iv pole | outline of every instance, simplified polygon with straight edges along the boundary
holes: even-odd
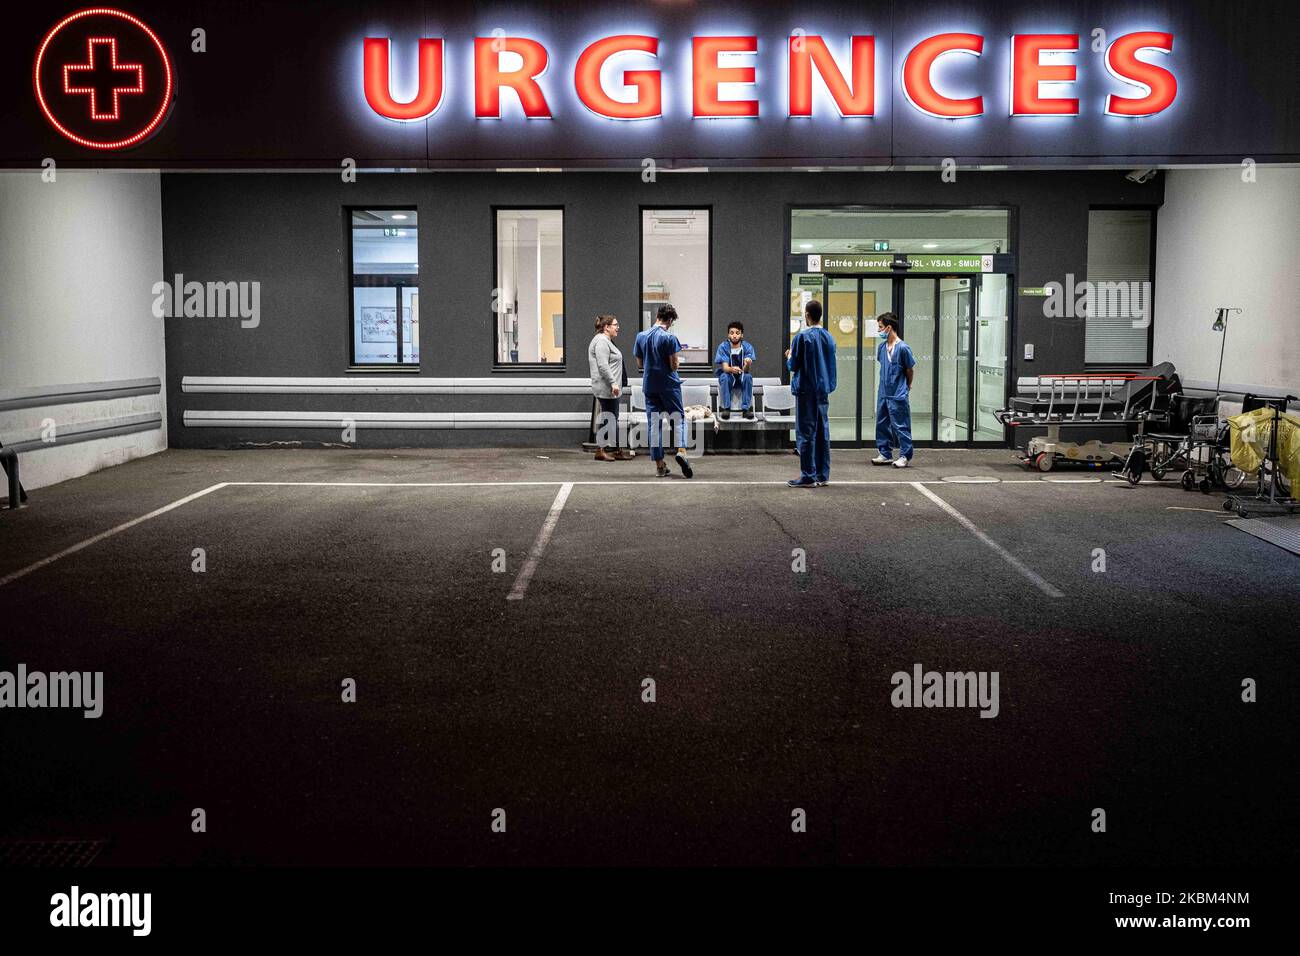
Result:
[[[1226,345],[1227,323],[1227,314],[1232,313],[1240,314],[1242,309],[1233,307],[1221,307],[1216,310],[1216,318],[1212,330],[1223,333],[1218,371],[1218,375],[1216,379],[1216,395],[1215,399],[1217,404],[1221,396],[1220,392],[1223,362]]]

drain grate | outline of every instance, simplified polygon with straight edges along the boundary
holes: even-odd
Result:
[[[1300,555],[1300,516],[1272,518],[1238,518],[1224,522],[1262,540],[1269,542],[1294,554]]]
[[[77,868],[89,866],[101,853],[107,841],[103,840],[48,840],[44,841],[14,841],[0,842],[0,868]]]

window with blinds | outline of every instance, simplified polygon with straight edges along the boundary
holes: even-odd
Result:
[[[1148,209],[1094,209],[1089,212],[1087,275],[1089,284],[1085,339],[1085,363],[1093,365],[1145,365],[1149,363],[1149,328],[1152,317],[1152,278],[1151,244],[1153,211]]]

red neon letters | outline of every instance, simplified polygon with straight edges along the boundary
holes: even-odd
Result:
[[[475,39],[475,117],[480,118],[500,118],[500,90],[504,85],[515,90],[527,118],[551,118],[551,113],[537,79],[547,69],[548,53],[542,44],[532,39],[515,37],[480,37]],[[504,71],[500,68],[500,53],[512,53],[521,56],[522,65],[518,70]]]
[[[364,42],[364,91],[367,102],[375,112],[388,118],[400,120],[418,120],[433,114],[439,107],[443,94],[443,39],[420,38],[418,46],[418,88],[415,97],[406,104],[397,102],[391,95],[389,42],[387,38],[367,38]]]
[[[853,36],[851,43],[851,87],[845,80],[822,36],[791,36],[789,42],[789,116],[812,116],[812,69],[815,65],[842,116],[874,116],[874,86],[875,76],[874,38],[870,36]]]
[[[906,57],[903,69],[903,87],[909,101],[918,109],[930,115],[943,118],[955,118],[981,115],[984,111],[982,96],[961,99],[950,98],[937,91],[932,82],[931,73],[936,60],[945,53],[960,52],[979,57],[983,49],[983,38],[977,35],[960,33],[949,33],[931,37],[918,43]]]
[[[637,90],[637,98],[632,104],[615,100],[606,93],[600,82],[601,68],[610,57],[622,52],[639,52],[657,56],[659,39],[647,36],[621,35],[598,40],[587,47],[579,57],[575,71],[575,87],[580,100],[597,115],[613,119],[645,119],[662,115],[661,76],[659,70],[629,70],[623,72],[623,84]]]
[[[790,117],[811,117],[814,113],[814,70],[842,117],[874,117],[878,78],[873,35],[851,36],[847,69],[841,67],[822,36],[798,34],[787,39],[786,100]],[[664,116],[663,72],[649,63],[621,72],[621,84],[636,95],[630,100],[615,98],[602,82],[602,71],[613,57],[630,53],[656,62],[661,41],[653,35],[616,34],[590,42],[577,58],[572,79],[577,100],[598,117],[620,120],[650,119]],[[524,37],[475,37],[473,48],[473,107],[475,118],[501,118],[501,89],[513,90],[526,118],[551,118],[552,111],[540,80],[549,65],[549,54],[542,42]],[[1020,34],[1010,37],[1009,116],[1075,116],[1081,111],[1078,98],[1043,94],[1043,84],[1070,85],[1078,80],[1079,34]],[[760,100],[751,96],[721,97],[723,85],[756,85],[757,69],[752,62],[735,63],[734,58],[759,54],[759,38],[751,35],[691,37],[690,109],[693,118],[751,118],[760,116]],[[903,54],[900,83],[907,102],[919,111],[944,120],[984,115],[984,95],[956,96],[940,62],[946,54],[965,54],[978,61],[985,52],[985,37],[974,33],[939,33],[920,40]],[[1107,114],[1129,117],[1151,116],[1168,108],[1176,98],[1179,83],[1169,69],[1138,58],[1143,51],[1173,54],[1173,35],[1147,30],[1114,38],[1103,55],[1106,70],[1140,95],[1107,94],[1104,105]],[[363,41],[364,98],[376,114],[396,120],[419,120],[436,113],[444,98],[444,42],[440,37],[419,39],[417,92],[408,102],[399,102],[391,93],[389,39],[371,37]],[[988,63],[959,67],[976,84],[991,85]],[[511,54],[516,62],[503,67],[504,54]]]
[[[1079,45],[1078,35],[1048,34],[1031,34],[1012,36],[1011,97],[1011,115],[1077,115],[1079,111],[1079,100],[1071,98],[1045,98],[1040,96],[1039,84],[1044,82],[1073,83],[1076,78],[1076,67],[1072,64],[1045,64],[1040,60],[1043,52],[1076,52]]]
[[[693,116],[697,118],[738,117],[756,117],[760,114],[758,100],[719,100],[719,84],[724,83],[752,84],[755,79],[755,68],[751,66],[722,67],[717,63],[721,53],[756,53],[758,44],[755,36],[737,36],[729,37],[710,36],[693,38]]]
[[[1106,110],[1108,114],[1123,116],[1145,116],[1160,112],[1172,104],[1177,93],[1177,82],[1173,74],[1161,67],[1138,60],[1136,54],[1143,49],[1153,49],[1168,54],[1173,50],[1173,36],[1167,33],[1151,32],[1139,32],[1120,37],[1111,43],[1106,53],[1107,70],[1119,79],[1149,87],[1150,93],[1142,98],[1126,98],[1112,94],[1108,96]]]

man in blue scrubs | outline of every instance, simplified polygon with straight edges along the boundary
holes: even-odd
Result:
[[[786,353],[788,369],[791,373],[791,390],[796,400],[796,431],[801,473],[800,478],[788,481],[791,487],[806,487],[829,484],[830,458],[829,417],[829,395],[836,389],[837,377],[834,340],[828,331],[821,326],[822,304],[813,299],[805,306],[805,328],[795,335]]]
[[[887,312],[878,316],[878,334],[882,340],[877,347],[877,360],[880,368],[877,401],[876,441],[879,455],[870,462],[874,465],[892,465],[901,468],[909,466],[914,453],[911,435],[910,406],[909,395],[914,373],[915,360],[911,348],[898,336],[899,322],[895,313]],[[892,448],[895,444],[900,448],[900,456],[896,461],[892,461]]]
[[[741,391],[742,414],[745,419],[754,419],[752,404],[753,391],[751,370],[756,357],[755,349],[744,337],[744,325],[738,321],[733,321],[728,324],[727,340],[720,344],[715,354],[714,365],[719,385],[719,419],[729,420],[733,391]]]
[[[685,478],[691,478],[694,472],[686,455],[686,422],[682,399],[681,382],[677,372],[681,347],[679,340],[669,330],[678,317],[675,309],[670,305],[659,306],[656,324],[634,345],[634,354],[643,370],[643,386],[649,431],[650,458],[655,464],[658,478],[668,476],[669,470],[664,458],[662,416],[669,416],[668,428],[674,434],[677,450],[675,458]]]

